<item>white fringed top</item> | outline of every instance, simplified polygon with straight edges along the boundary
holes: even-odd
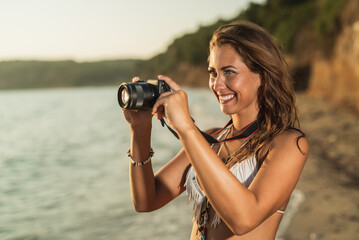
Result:
[[[189,197],[189,202],[192,201],[193,203],[194,219],[198,222],[200,221],[202,205],[207,202],[205,194],[200,187],[194,170],[191,165],[187,173],[185,185],[187,194]],[[250,185],[257,173],[257,161],[254,155],[245,160],[240,162],[235,163],[230,169],[233,175],[246,187]],[[222,222],[219,216],[216,212],[211,224],[211,227],[216,227]]]

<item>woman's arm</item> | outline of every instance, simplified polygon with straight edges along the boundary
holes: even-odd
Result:
[[[189,166],[189,162],[183,150],[181,150],[173,159],[166,164],[155,174],[153,173],[152,164],[148,163],[144,165],[136,167],[130,164],[130,180],[132,200],[136,211],[141,212],[149,212],[160,208],[182,193],[184,190],[185,176]],[[133,157],[135,161],[145,161],[148,157],[150,149],[149,139],[140,133],[133,133],[131,148],[134,153]],[[136,151],[138,156],[143,156],[138,159],[135,155]]]
[[[179,133],[181,141],[188,157],[194,168],[201,185],[212,206],[220,216],[233,233],[240,235],[244,234],[252,230],[282,206],[289,198],[298,180],[305,163],[307,155],[305,155],[301,152],[308,152],[308,147],[307,142],[303,137],[299,141],[300,152],[297,145],[298,133],[294,131],[288,131],[276,137],[272,143],[271,149],[256,177],[248,189],[240,183],[212,150],[199,133],[197,129],[193,128]]]
[[[156,192],[155,187],[155,180],[151,162],[147,163],[147,164],[139,166],[134,166],[130,162],[130,183],[132,200],[136,211],[144,211],[150,207],[152,199],[155,197]],[[144,162],[149,157],[151,149],[150,139],[151,137],[151,126],[145,126],[141,125],[136,127],[131,127],[131,145],[130,150],[131,158],[136,162]]]
[[[153,172],[151,161],[141,166],[135,166],[130,163],[130,179],[131,193],[133,204],[136,210],[141,212],[146,211],[152,211],[161,207],[184,191],[184,182],[186,171],[189,165],[189,163],[183,151],[180,151],[178,154],[155,174]],[[131,140],[130,155],[134,162],[143,162],[147,160],[150,154],[151,148],[152,115],[150,111],[145,111],[123,110],[125,118],[128,122],[130,126]],[[133,78],[133,82],[139,81],[139,78]]]

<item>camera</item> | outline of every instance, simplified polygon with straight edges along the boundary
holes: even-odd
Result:
[[[171,90],[167,83],[163,80],[148,80],[144,81],[142,80],[134,83],[123,83],[119,86],[118,93],[118,101],[121,108],[128,109],[137,109],[135,110],[151,109],[161,93],[166,92]]]

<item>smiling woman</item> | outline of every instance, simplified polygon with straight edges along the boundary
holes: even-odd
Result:
[[[230,117],[231,121],[220,130],[207,130],[219,142],[209,145],[191,119],[186,92],[169,77],[160,75],[159,79],[166,81],[172,90],[162,93],[154,105],[152,111],[123,110],[131,130],[131,146],[129,151],[130,163],[130,174],[132,198],[135,209],[140,212],[152,211],[162,207],[185,191],[193,203],[194,212],[191,239],[256,239],[273,240],[284,212],[304,166],[308,153],[308,145],[303,133],[296,128],[298,121],[296,108],[294,104],[294,96],[290,87],[286,65],[280,52],[272,37],[262,28],[250,22],[236,22],[220,27],[214,34],[210,43],[209,70],[210,76],[209,85],[219,102],[222,112]],[[179,136],[183,149],[154,175],[150,159],[154,152],[151,147],[151,131],[153,114],[159,119],[165,118]],[[134,77],[133,82],[141,80]]]

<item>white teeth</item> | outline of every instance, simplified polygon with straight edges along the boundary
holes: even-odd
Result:
[[[225,96],[219,96],[219,99],[222,101],[226,101],[234,98],[234,95],[227,95]]]

